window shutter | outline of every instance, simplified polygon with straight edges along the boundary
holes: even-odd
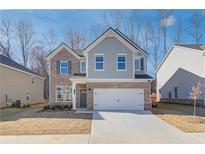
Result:
[[[57,61],[56,65],[57,63],[56,68],[56,73],[59,74],[60,74],[60,61]]]
[[[144,58],[141,58],[140,61],[141,71],[144,71]]]
[[[71,74],[71,68],[72,70],[71,62],[72,61],[68,61],[68,74]]]

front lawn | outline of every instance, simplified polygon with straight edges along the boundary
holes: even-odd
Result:
[[[205,132],[205,108],[199,107],[196,108],[196,114],[197,116],[195,118],[191,115],[193,115],[193,106],[176,104],[158,103],[158,107],[152,109],[153,114],[157,115],[158,117],[176,127],[176,128],[180,129],[185,132]]]
[[[42,107],[41,107],[30,110],[29,110],[11,114],[7,114],[3,116],[3,119],[1,116],[0,129],[0,135],[42,135],[61,134],[89,134],[91,130],[92,117],[92,113],[76,113],[69,111],[58,111],[46,112],[42,112]]]
[[[40,103],[31,105],[29,106],[31,107],[21,108],[12,107],[0,109],[0,119],[4,118],[3,117],[11,114],[11,115],[16,113],[20,113],[21,112],[35,109],[42,108],[45,106],[45,103]]]

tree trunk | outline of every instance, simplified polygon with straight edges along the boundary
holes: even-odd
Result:
[[[194,100],[194,118],[196,114],[196,100]]]

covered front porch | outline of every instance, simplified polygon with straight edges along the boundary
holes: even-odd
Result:
[[[71,78],[72,84],[72,109],[75,110],[88,110],[87,99],[87,91],[86,78],[81,76],[75,76]]]

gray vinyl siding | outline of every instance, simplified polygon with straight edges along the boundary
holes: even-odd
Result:
[[[200,81],[202,85],[201,90],[202,91],[201,98],[203,101],[205,98],[205,79],[198,76],[192,73],[187,71],[180,68],[176,72],[166,83],[161,89],[159,89],[161,92],[161,98],[169,98],[169,92],[171,92],[172,99],[175,99],[174,87],[178,87],[178,99],[190,99],[190,93],[192,89],[193,86],[195,85]]]
[[[133,78],[133,52],[124,45],[118,40],[115,38],[106,38],[91,50],[88,53],[88,78],[103,78],[107,79],[112,78],[116,78],[118,79],[123,78],[127,79],[129,78]],[[126,71],[117,71],[117,54],[121,54],[120,53],[126,54]],[[104,54],[104,71],[95,71],[95,54]]]

